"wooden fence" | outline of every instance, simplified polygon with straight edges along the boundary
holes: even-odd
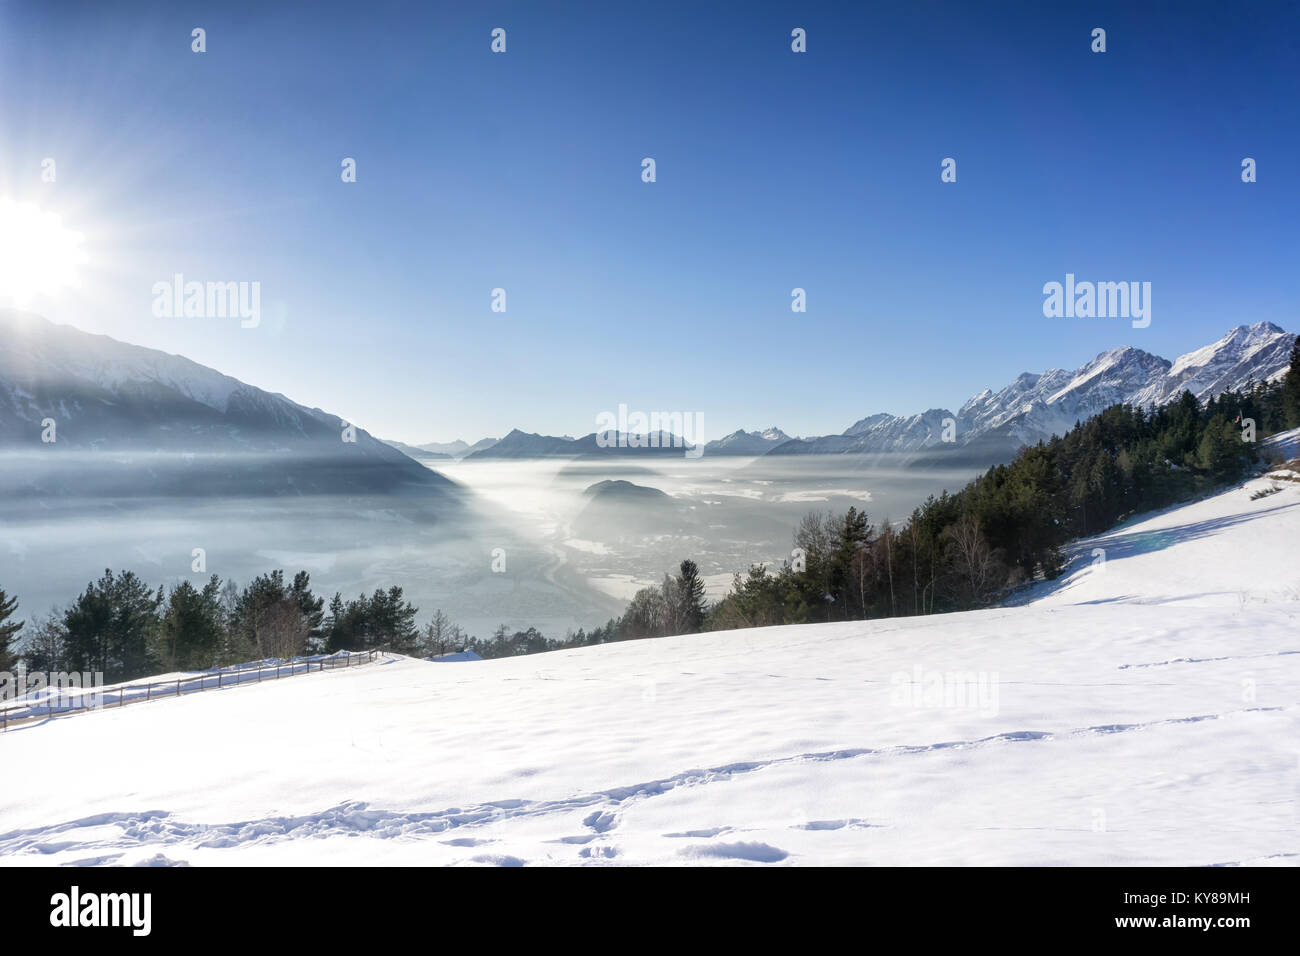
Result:
[[[79,688],[71,687],[48,687],[39,692],[40,696],[29,700],[21,700],[0,708],[0,732],[7,732],[11,723],[17,725],[61,715],[86,712],[137,703],[232,687],[298,675],[357,666],[372,662],[383,651],[346,652],[279,663],[258,662],[166,681],[128,682],[106,687]]]

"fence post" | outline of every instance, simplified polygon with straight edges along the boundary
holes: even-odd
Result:
[[[177,689],[176,693],[177,697],[181,696],[181,682],[178,678],[177,683]]]

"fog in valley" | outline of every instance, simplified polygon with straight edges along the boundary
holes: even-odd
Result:
[[[0,455],[0,578],[28,618],[67,604],[106,568],[133,570],[152,586],[204,581],[213,573],[244,586],[254,575],[275,569],[309,571],[315,591],[326,598],[400,585],[424,621],[439,607],[471,634],[486,638],[501,623],[513,630],[534,626],[551,638],[616,617],[638,587],[657,583],[686,557],[696,561],[714,599],[724,594],[734,574],[756,563],[778,564],[790,556],[792,531],[808,510],[864,508],[874,522],[904,520],[928,495],[960,488],[979,468],[922,466],[900,456],[686,457],[437,461],[436,470],[451,481],[444,493],[359,495],[186,494],[184,481],[162,481],[173,494],[153,494],[167,468],[194,470],[193,456],[124,458],[88,452],[33,481],[30,454]],[[60,483],[58,472],[65,469],[76,481]],[[140,493],[129,493],[133,474]]]

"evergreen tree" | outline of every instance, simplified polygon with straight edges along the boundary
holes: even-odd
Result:
[[[331,599],[329,613],[321,629],[326,650],[331,652],[386,648],[398,653],[416,655],[422,652],[421,635],[415,623],[417,609],[404,599],[402,587],[394,586],[385,591],[378,588],[370,598],[363,594],[358,599],[345,602],[338,593]]]
[[[681,562],[675,584],[676,600],[675,617],[676,633],[694,633],[699,631],[703,623],[705,615],[705,586],[699,576],[697,564],[689,558]]]
[[[317,649],[323,642],[322,626],[324,615],[323,607],[325,599],[316,597],[311,590],[309,574],[305,571],[299,571],[295,576],[288,595],[298,607],[308,628],[307,641],[309,649]]]
[[[221,606],[221,581],[214,574],[200,591],[187,580],[172,588],[163,611],[158,633],[158,648],[156,654],[162,666],[168,670],[185,670],[208,668],[219,662],[224,638],[223,614]]]
[[[1222,414],[1216,414],[1208,424],[1198,446],[1198,465],[1206,471],[1213,482],[1220,483],[1234,480],[1242,476],[1250,461],[1250,453],[1255,446],[1243,441],[1237,426]]]
[[[14,641],[17,634],[24,626],[24,621],[10,621],[17,607],[18,602],[16,597],[9,597],[4,590],[0,588],[0,671],[12,671],[16,660]]]
[[[1285,421],[1285,427],[1290,428],[1300,427],[1300,334],[1293,343],[1290,359],[1289,369],[1283,382],[1282,405],[1282,410]]]
[[[155,664],[151,653],[158,624],[157,612],[163,601],[162,589],[153,593],[133,572],[123,571],[117,575],[107,569],[99,581],[91,583],[64,614],[65,640],[65,657],[70,670],[100,672],[109,683],[146,676]]]
[[[834,552],[830,559],[829,587],[828,591],[840,617],[852,618],[856,612],[865,616],[869,600],[867,596],[868,577],[874,572],[874,563],[871,559],[872,533],[867,514],[851,506],[839,526]]]
[[[323,625],[324,646],[326,651],[333,653],[343,650],[350,650],[359,647],[358,624],[355,607],[345,603],[340,593],[336,592],[329,605],[329,612]]]
[[[371,597],[366,610],[366,648],[387,648],[395,653],[414,654],[418,652],[419,633],[415,623],[418,610],[403,598],[403,589],[399,586],[392,586],[386,592],[378,588]]]

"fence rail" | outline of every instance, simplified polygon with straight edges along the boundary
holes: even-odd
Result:
[[[371,662],[383,652],[380,648],[361,652],[344,652],[340,654],[274,663],[258,662],[166,681],[132,682],[94,688],[49,687],[42,689],[40,697],[16,702],[0,708],[0,732],[7,732],[11,724],[18,725],[41,719],[124,706],[129,703],[157,700],[311,673],[363,665]]]

